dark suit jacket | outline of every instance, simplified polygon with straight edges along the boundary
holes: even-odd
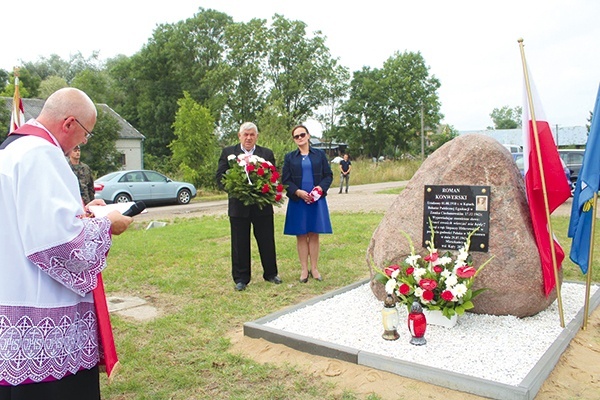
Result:
[[[255,215],[268,215],[274,213],[272,205],[263,206],[262,210],[255,205],[246,206],[239,200],[230,196],[229,195],[228,208],[228,215],[231,217],[249,217],[252,210]],[[244,153],[239,143],[237,145],[224,148],[219,159],[216,177],[218,187],[223,191],[222,177],[230,167],[227,159],[229,155],[233,155],[237,156]],[[253,154],[259,157],[261,157],[275,165],[276,165],[273,151],[267,148],[256,145]]]
[[[294,194],[300,188],[302,181],[302,157],[298,149],[285,155],[284,164],[282,172],[282,183],[287,186],[286,191],[289,199],[296,201],[300,198]],[[323,196],[326,196],[329,188],[333,180],[333,174],[325,153],[324,151],[310,147],[308,155],[312,164],[313,176],[313,181],[316,186],[320,186],[323,190]]]

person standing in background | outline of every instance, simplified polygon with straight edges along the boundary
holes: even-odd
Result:
[[[286,191],[289,199],[285,218],[284,235],[295,235],[297,239],[297,249],[301,266],[300,283],[306,283],[310,274],[315,280],[322,281],[322,277],[318,270],[318,261],[320,248],[319,234],[332,234],[332,228],[326,198],[327,192],[333,180],[333,174],[324,151],[310,147],[309,142],[310,137],[307,127],[298,124],[292,131],[292,137],[298,147],[297,149],[286,154],[282,171],[282,183],[287,186]]]
[[[340,172],[340,188],[339,192],[341,195],[343,189],[344,181],[346,185],[345,189],[345,193],[348,193],[349,179],[352,166],[351,165],[351,161],[349,161],[349,156],[346,152],[343,156],[343,160],[341,160],[339,164]]]
[[[81,151],[80,146],[78,145],[68,153],[69,164],[76,177],[78,178],[82,200],[85,205],[89,204],[95,198],[94,182],[91,169],[88,165],[80,161]]]
[[[105,339],[100,330],[109,321],[100,273],[107,266],[106,259],[112,243],[112,235],[120,235],[134,220],[114,210],[101,218],[86,218],[78,183],[64,156],[78,145],[87,143],[97,117],[95,105],[85,93],[75,88],[62,88],[48,97],[38,117],[29,121],[10,134],[0,146],[0,253],[0,322],[0,399],[55,400],[100,400],[99,364],[106,362],[106,354],[114,349],[114,343]],[[93,200],[92,205],[107,205],[101,200]]]
[[[235,290],[240,291],[245,290],[251,279],[251,261],[250,230],[252,225],[255,238],[257,242],[263,270],[263,280],[276,284],[283,283],[278,274],[274,234],[274,213],[272,204],[261,208],[256,205],[246,205],[241,201],[229,195],[228,202],[228,214],[230,222],[231,241],[232,275],[235,285]],[[223,149],[219,159],[216,180],[220,190],[224,189],[222,179],[230,167],[228,160],[228,156],[242,154],[258,156],[276,165],[273,151],[267,148],[256,145],[259,133],[256,125],[250,121],[241,125],[238,134],[240,143]]]

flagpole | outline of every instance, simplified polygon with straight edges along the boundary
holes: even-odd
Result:
[[[523,40],[522,38],[518,39],[522,60],[525,81],[529,107],[531,114],[532,124],[536,149],[538,167],[541,172],[540,176],[541,180],[545,209],[548,226],[548,232],[550,239],[550,245],[555,283],[560,320],[560,324],[563,329],[565,327],[563,310],[561,292],[558,276],[558,271],[553,231],[550,216],[546,185],[539,141],[539,137],[533,101],[531,91],[527,65],[524,51]]]
[[[585,330],[587,327],[589,308],[590,291],[591,283],[592,272],[593,252],[593,248],[595,240],[595,234],[596,212],[597,200],[598,196],[597,192],[594,193],[592,207],[591,211],[592,215],[592,219],[590,237],[590,244],[588,256],[588,267],[586,281],[585,303],[584,308],[584,317],[582,329]]]

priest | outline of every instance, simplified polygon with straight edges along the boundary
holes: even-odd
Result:
[[[64,155],[77,146],[88,142],[97,118],[96,106],[85,93],[75,88],[63,88],[52,94],[46,101],[40,114],[10,134],[0,147],[0,399],[61,399],[100,399],[99,365],[104,363],[109,370],[115,366],[116,357],[100,273],[106,266],[106,257],[111,245],[111,235],[118,235],[127,229],[133,219],[114,211],[102,218],[94,218],[82,202],[78,182]],[[106,205],[100,200],[93,200],[90,205]]]

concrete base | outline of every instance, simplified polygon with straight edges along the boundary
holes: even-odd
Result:
[[[366,284],[368,279],[348,286],[280,311],[274,313],[252,322],[244,323],[244,335],[253,338],[261,338],[274,343],[282,344],[294,349],[308,353],[363,365],[432,384],[485,397],[497,399],[514,399],[533,400],[544,382],[554,368],[560,357],[582,326],[584,312],[582,308],[570,322],[566,321],[567,325],[553,343],[519,384],[514,386],[431,367],[371,353],[357,349],[343,346],[265,326],[269,322],[287,314]],[[592,313],[600,303],[600,290],[596,290],[590,301],[589,312]]]

